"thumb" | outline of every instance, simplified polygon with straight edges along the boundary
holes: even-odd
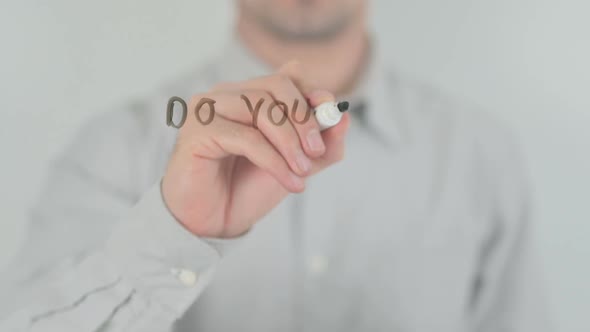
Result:
[[[311,80],[307,70],[303,64],[297,60],[291,60],[280,67],[277,71],[279,73],[288,76],[304,96],[309,93],[316,88],[317,88],[317,84]]]

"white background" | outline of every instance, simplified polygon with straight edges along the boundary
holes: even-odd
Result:
[[[403,71],[433,83],[459,98],[478,103],[505,120],[519,133],[526,148],[535,188],[539,246],[547,271],[547,291],[552,299],[556,322],[560,331],[590,331],[590,174],[590,18],[590,3],[586,0],[436,0],[382,1],[373,4],[373,26],[392,63]],[[214,54],[231,31],[232,1],[162,0],[110,0],[90,1],[68,0],[1,0],[0,5],[0,161],[0,264],[6,261],[18,245],[26,223],[26,209],[34,199],[45,174],[47,163],[71,136],[76,128],[91,115],[134,96],[140,95]]]

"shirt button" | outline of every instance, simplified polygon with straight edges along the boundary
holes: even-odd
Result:
[[[194,272],[189,270],[183,269],[171,269],[171,273],[179,279],[185,286],[190,287],[195,285],[197,280],[197,274]]]
[[[314,255],[310,257],[308,264],[308,270],[309,274],[313,276],[317,276],[323,273],[324,273],[327,268],[328,264],[328,261],[326,257],[322,255]]]

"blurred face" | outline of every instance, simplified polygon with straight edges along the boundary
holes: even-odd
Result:
[[[282,39],[291,40],[325,40],[336,36],[362,14],[366,0],[238,0],[245,17],[253,20],[266,30]]]

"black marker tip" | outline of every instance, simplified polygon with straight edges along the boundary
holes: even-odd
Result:
[[[349,108],[349,102],[345,101],[344,101],[337,103],[337,106],[340,112],[344,112],[348,110]]]

